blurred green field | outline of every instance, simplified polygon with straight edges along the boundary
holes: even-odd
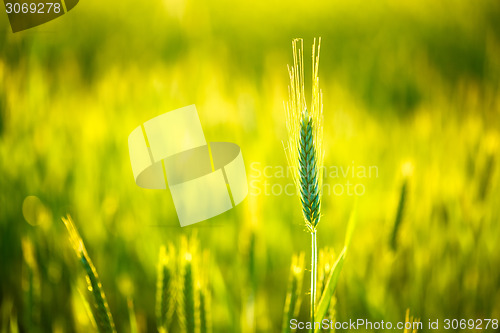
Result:
[[[314,37],[321,36],[320,84],[324,99],[326,167],[375,166],[378,172],[370,177],[326,177],[325,184],[361,184],[365,190],[363,196],[331,193],[323,197],[323,216],[318,231],[319,248],[330,247],[341,252],[349,216],[356,200],[358,222],[336,292],[336,319],[344,321],[353,318],[390,321],[403,321],[406,309],[422,320],[500,318],[500,3],[496,1],[346,1],[215,1],[175,0],[136,2],[86,0],[62,17],[44,25],[13,35],[6,14],[1,13],[0,33],[0,331],[41,332],[89,332],[92,328],[78,291],[85,292],[84,272],[74,255],[61,217],[71,214],[98,271],[118,332],[131,332],[127,299],[133,300],[139,332],[156,332],[155,307],[157,263],[160,245],[170,243],[179,249],[181,236],[197,237],[200,249],[208,251],[211,262],[204,267],[210,292],[213,332],[280,332],[292,254],[305,251],[308,266],[309,235],[305,232],[298,197],[275,192],[293,181],[278,171],[287,165],[282,143],[287,139],[283,101],[287,100],[288,66],[292,61],[291,40],[303,36],[306,49],[306,69],[310,66],[310,48]],[[251,194],[235,209],[204,222],[180,229],[169,191],[146,190],[135,186],[128,154],[127,136],[135,127],[160,113],[195,103],[208,141],[229,141],[242,147]],[[406,200],[394,250],[391,241],[402,187],[406,180]],[[299,318],[307,320],[308,302],[304,299]],[[305,274],[303,292],[306,298],[308,282]]]

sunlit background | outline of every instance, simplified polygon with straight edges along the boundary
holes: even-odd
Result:
[[[347,222],[356,200],[357,224],[336,292],[335,317],[343,321],[356,318],[403,321],[406,310],[426,323],[430,319],[500,318],[500,194],[499,179],[500,129],[500,5],[498,1],[301,1],[238,1],[220,0],[108,1],[84,0],[64,16],[36,28],[12,34],[5,12],[0,14],[0,332],[89,332],[94,328],[86,307],[85,273],[71,247],[61,216],[71,214],[98,272],[118,332],[133,332],[132,319],[140,332],[156,332],[155,314],[157,266],[160,246],[169,244],[180,252],[182,234],[197,240],[208,259],[198,266],[210,293],[210,315],[213,332],[281,332],[292,255],[304,251],[309,266],[309,237],[304,226],[298,197],[282,192],[292,179],[286,176],[286,160],[282,145],[287,139],[283,102],[287,99],[288,65],[292,62],[291,42],[296,36],[305,38],[306,86],[310,86],[310,57],[313,38],[321,36],[320,83],[323,93],[325,166],[340,173],[325,178],[325,183],[338,191],[325,192],[318,234],[318,248],[331,247],[337,255],[343,248]],[[135,185],[128,154],[127,135],[140,124],[162,113],[195,103],[208,141],[232,141],[241,147],[250,186],[249,196],[232,211],[181,230],[169,191],[145,190]],[[374,166],[377,172],[368,177],[342,175],[341,170]],[[309,274],[306,270],[302,293],[304,297],[299,317],[307,321]],[[363,195],[338,194],[347,181],[363,189]],[[182,329],[174,322],[172,332]]]

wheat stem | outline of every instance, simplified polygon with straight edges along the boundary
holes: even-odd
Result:
[[[130,297],[127,301],[128,308],[129,312],[130,328],[130,332],[133,333],[137,333],[139,332],[136,315],[135,312],[133,301]]]
[[[391,246],[394,251],[397,249],[397,239],[398,233],[401,223],[403,219],[406,201],[407,193],[408,182],[406,178],[405,180],[402,186],[401,185],[400,197],[398,205],[397,212],[393,228],[391,239]]]
[[[310,302],[311,310],[310,308],[311,314],[311,321],[314,322],[315,316],[315,302],[316,298],[317,276],[317,233],[315,229],[311,234],[311,293]]]

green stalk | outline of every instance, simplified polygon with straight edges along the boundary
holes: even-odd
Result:
[[[316,289],[317,283],[317,234],[315,228],[311,233],[311,297],[310,301],[311,311],[311,320],[313,323],[314,328],[315,310]]]
[[[137,333],[139,332],[136,315],[135,312],[133,301],[130,297],[127,301],[129,313],[130,327],[130,332],[133,333]]]
[[[400,199],[398,205],[397,212],[393,228],[393,230],[391,238],[391,247],[395,252],[397,249],[397,237],[400,226],[403,219],[406,201],[407,193],[408,181],[406,178],[401,188],[400,197]]]

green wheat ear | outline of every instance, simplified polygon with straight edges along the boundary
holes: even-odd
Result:
[[[197,314],[199,309],[198,296],[195,292],[196,273],[194,272],[197,249],[194,238],[189,240],[184,237],[181,241],[181,249],[179,258],[181,271],[180,278],[180,282],[181,290],[178,299],[178,305],[179,309],[178,314],[179,322],[183,332],[190,333],[196,332],[199,327],[199,317]]]
[[[321,39],[313,44],[312,60],[312,96],[309,109],[306,103],[304,81],[303,54],[303,39],[296,39],[292,42],[294,65],[288,68],[290,83],[288,90],[289,100],[285,103],[286,121],[289,138],[285,151],[295,184],[299,191],[305,223],[310,232],[314,232],[320,220],[322,176],[323,162],[323,113],[322,94],[319,88],[319,56]]]
[[[306,225],[312,230],[314,230],[319,222],[320,216],[321,200],[319,186],[317,162],[317,158],[314,144],[313,125],[313,121],[306,109],[301,122],[300,129],[299,156],[299,173],[300,195],[304,217],[306,221]]]
[[[174,269],[174,261],[175,255],[173,246],[169,246],[168,254],[165,246],[161,246],[159,256],[157,279],[156,310],[157,323],[158,331],[161,333],[166,333],[171,322],[175,309],[175,294],[174,277],[173,273]]]
[[[101,283],[96,270],[87,252],[82,239],[79,234],[70,216],[68,214],[67,218],[61,218],[68,230],[70,241],[77,255],[77,256],[86,272],[86,278],[88,286],[88,290],[92,293],[94,301],[94,316],[99,332],[103,333],[116,332],[115,326],[113,320]]]
[[[200,328],[199,333],[208,333],[212,332],[210,305],[209,291],[208,288],[202,286],[198,288],[199,302],[199,314]]]
[[[195,301],[194,286],[191,254],[187,254],[184,262],[183,285],[183,308],[185,328],[187,333],[194,333],[196,325],[195,320],[196,317],[195,312]]]

